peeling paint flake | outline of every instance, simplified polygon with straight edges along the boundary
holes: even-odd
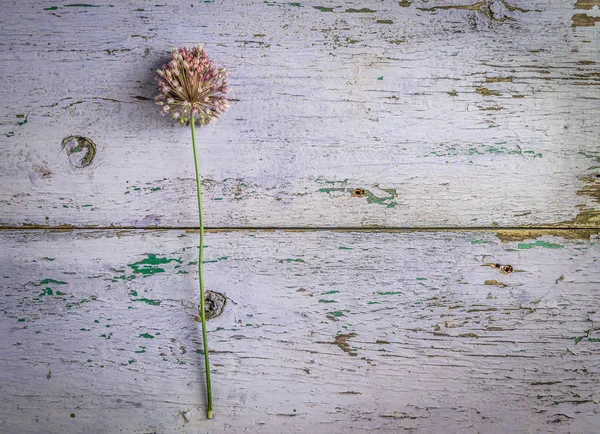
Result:
[[[313,8],[318,10],[322,12],[333,12],[333,8],[320,6],[312,6]]]
[[[574,6],[575,9],[591,10],[595,7],[599,7],[600,9],[600,0],[577,0]]]
[[[148,275],[165,272],[165,269],[157,266],[158,265],[167,264],[171,262],[176,262],[180,264],[182,263],[182,259],[172,258],[160,258],[153,254],[147,254],[147,258],[135,263],[129,264],[127,265],[132,268],[134,273],[138,273]]]
[[[378,12],[376,10],[372,10],[367,8],[355,9],[350,8],[345,10],[346,13],[374,13]]]
[[[552,243],[544,241],[539,240],[534,243],[519,243],[518,246],[519,249],[531,249],[535,247],[541,247],[551,249],[559,249],[564,248],[564,246],[559,244]]]
[[[136,299],[132,299],[132,301],[138,302],[142,302],[150,305],[159,306],[161,303],[161,301],[157,300],[150,299],[144,298],[140,298]]]

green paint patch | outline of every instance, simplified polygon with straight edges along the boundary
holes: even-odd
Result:
[[[301,259],[297,259],[287,258],[279,262],[285,262],[289,263],[293,262],[300,263],[304,263],[305,261]]]
[[[8,132],[5,136],[9,138],[12,137],[14,137],[15,133],[11,131],[12,132]]]
[[[471,244],[474,245],[483,244],[487,244],[490,242],[486,240],[471,240]]]
[[[385,292],[377,292],[378,295],[386,296],[391,295],[398,295],[403,294],[399,291],[389,291]]]
[[[144,298],[141,298],[137,299],[133,299],[132,301],[138,302],[142,302],[147,304],[157,306],[161,304],[161,301],[157,300],[150,299]]]
[[[181,259],[173,258],[168,258],[164,257],[160,258],[153,254],[147,254],[147,258],[132,264],[127,264],[132,269],[134,273],[139,273],[145,275],[150,275],[165,272],[163,268],[157,266],[169,263],[174,262],[181,264],[182,263]]]
[[[339,250],[352,250],[352,248],[347,247],[343,246],[339,246]]]
[[[568,338],[572,340],[573,340],[575,344],[577,344],[585,337],[583,336],[576,336]]]
[[[600,338],[588,338],[587,340],[588,342],[592,342],[597,343],[595,342],[600,342]]]
[[[25,319],[23,318],[19,318],[17,322],[25,322]]]
[[[63,6],[67,7],[100,7],[99,5],[85,4],[68,4]]]
[[[288,3],[288,5],[297,7],[301,8],[299,7],[304,7],[300,4],[302,3],[296,2],[290,2],[292,3]]]
[[[147,352],[145,350],[146,346],[139,346],[140,350],[133,351],[135,352],[133,353],[137,353],[139,354]]]
[[[395,208],[398,204],[395,200],[397,193],[396,189],[380,189],[389,195],[388,197],[379,197],[374,195],[371,191],[360,188],[345,188],[329,187],[319,189],[319,192],[325,193],[344,192],[351,193],[351,197],[364,197],[367,199],[367,203],[372,204],[377,204],[386,206],[388,208]]]
[[[338,302],[334,300],[330,300],[320,299],[317,301],[320,303],[336,303]]]
[[[332,291],[325,292],[320,295],[329,295],[338,293],[341,291],[335,290],[330,290]]]
[[[419,281],[424,281],[428,280],[427,278],[419,277],[417,277],[416,280]]]
[[[385,77],[381,76],[376,79],[382,81],[384,78]]]
[[[75,418],[76,417],[75,413],[71,413],[70,416],[71,418]]]
[[[423,156],[427,157],[432,156],[448,158],[448,157],[465,156],[471,156],[492,154],[501,155],[517,155],[535,158],[540,158],[544,157],[541,153],[530,150],[524,150],[517,146],[512,147],[505,142],[498,142],[493,145],[481,144],[477,146],[464,147],[452,146],[445,144],[440,145],[435,151],[431,151]],[[457,95],[451,94],[451,96],[456,96]]]
[[[154,339],[154,336],[148,333],[144,333],[139,335],[140,338],[150,339]]]
[[[313,8],[318,10],[322,12],[332,12],[335,10],[332,8],[320,6],[312,6]]]
[[[132,280],[136,278],[136,276],[134,275],[121,275],[123,276],[118,276],[113,279],[113,281],[117,279],[122,280]]]
[[[551,249],[560,249],[565,247],[562,245],[548,242],[539,240],[538,240],[534,243],[519,243],[518,245],[518,249],[530,249],[536,247],[541,247]]]
[[[338,192],[342,192],[346,191],[346,188],[321,188],[320,187],[319,192],[325,193]]]
[[[53,291],[50,287],[46,287],[43,291],[43,292],[38,295],[38,297],[45,296],[52,296],[54,295]]]
[[[333,311],[328,314],[334,317],[337,317],[346,316],[342,313],[344,312],[338,311]]]
[[[391,196],[382,198],[376,196],[371,192],[369,190],[365,190],[365,195],[367,198],[367,203],[371,204],[375,204],[384,205],[388,208],[394,208],[397,206],[397,202],[394,200],[397,196],[396,189],[380,189]]]
[[[372,301],[371,301],[367,303],[368,305],[381,304],[380,302]]]
[[[52,284],[56,284],[65,285],[67,284],[67,282],[54,280],[55,279],[45,279],[39,283],[35,285],[37,286]]]
[[[56,6],[50,6],[52,7],[44,8],[44,10],[49,11],[57,10],[59,8]]]

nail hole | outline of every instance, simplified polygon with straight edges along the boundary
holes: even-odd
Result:
[[[227,298],[224,294],[214,291],[205,291],[205,312],[207,320],[215,318],[222,314],[226,304]],[[201,320],[199,311],[199,315],[195,318],[199,323]]]
[[[365,190],[361,188],[355,188],[353,191],[352,196],[357,197],[363,197],[365,194]]]
[[[510,265],[505,265],[501,268],[501,272],[505,273],[503,274],[508,274],[513,272],[514,270],[512,266]]]
[[[81,136],[68,136],[63,139],[61,145],[61,150],[64,150],[72,167],[81,168],[89,166],[95,158],[96,152],[96,144],[91,139]]]

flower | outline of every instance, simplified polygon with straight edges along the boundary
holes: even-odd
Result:
[[[181,125],[187,125],[194,118],[198,120],[200,125],[207,124],[216,118],[228,108],[228,101],[225,95],[229,92],[227,76],[230,74],[224,68],[218,69],[200,44],[192,48],[186,47],[172,50],[172,59],[159,70],[157,79],[159,94],[155,99],[157,104],[162,106],[162,115],[171,115],[172,119],[179,121]]]

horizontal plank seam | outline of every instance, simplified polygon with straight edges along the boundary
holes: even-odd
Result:
[[[286,231],[331,231],[366,232],[384,232],[397,231],[408,232],[413,231],[417,232],[424,231],[436,232],[459,231],[487,231],[492,232],[509,230],[524,231],[596,231],[600,232],[600,228],[596,227],[578,227],[546,226],[512,227],[514,226],[484,227],[454,226],[440,227],[344,227],[305,227],[267,226],[251,226],[247,227],[204,227],[208,231],[258,231],[262,230],[269,231],[277,230]],[[98,230],[111,230],[115,231],[124,230],[147,230],[151,231],[186,230],[199,230],[199,227],[191,226],[171,226],[149,227],[123,226],[70,226],[66,227],[56,226],[33,226],[0,226],[0,231],[15,231],[38,230],[58,231],[81,230],[97,231]]]

